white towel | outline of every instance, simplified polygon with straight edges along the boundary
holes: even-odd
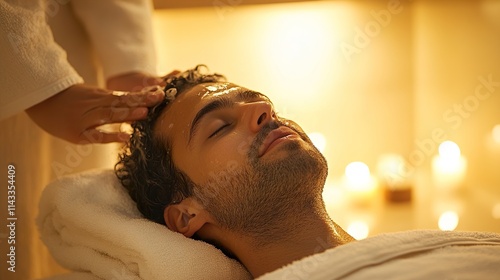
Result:
[[[500,234],[480,232],[449,232],[427,230],[423,231],[410,231],[384,234],[358,241],[352,242],[300,260],[275,271],[262,276],[257,280],[291,279],[318,280],[326,280],[343,279],[347,280],[362,279],[488,279],[500,279]]]
[[[240,263],[227,257],[219,250],[207,243],[190,239],[171,231],[166,227],[150,221],[142,217],[135,205],[111,170],[99,171],[95,170],[66,177],[53,182],[47,186],[42,195],[37,223],[43,240],[56,260],[65,267],[74,271],[90,272],[96,276],[105,279],[251,279],[251,276]]]

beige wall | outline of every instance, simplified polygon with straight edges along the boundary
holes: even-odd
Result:
[[[159,10],[155,18],[162,71],[166,72],[172,68],[184,69],[199,63],[205,63],[214,71],[225,74],[230,81],[258,90],[270,96],[274,102],[279,113],[296,121],[308,132],[319,132],[325,135],[327,142],[325,152],[332,176],[340,176],[349,162],[358,160],[365,161],[373,170],[379,154],[389,152],[407,154],[412,147],[413,131],[413,114],[412,15],[410,9],[401,4],[399,14],[392,14],[386,25],[375,31],[367,41],[358,40],[356,28],[365,29],[367,25],[376,23],[369,11],[387,10],[387,2],[372,3],[333,1],[315,1],[311,2],[252,6],[238,6],[219,13],[214,7],[180,10]]]
[[[400,153],[418,171],[429,174],[431,158],[437,153],[437,143],[428,143],[435,128],[442,129],[447,139],[457,142],[469,163],[466,184],[497,190],[500,185],[500,144],[494,144],[490,135],[494,125],[500,123],[500,87],[494,87],[495,92],[483,92],[478,107],[470,99],[479,83],[478,76],[500,82],[500,12],[497,1],[388,1],[311,1],[283,4],[226,6],[188,9],[158,10],[155,15],[161,71],[166,72],[173,68],[185,69],[199,63],[205,63],[214,71],[225,74],[229,80],[268,94],[275,102],[278,112],[297,121],[308,132],[322,132],[327,140],[325,154],[330,166],[330,180],[341,176],[346,165],[353,161],[364,161],[374,172],[380,155],[387,153]],[[462,104],[465,100],[474,111],[465,117],[454,112],[454,104]]]
[[[450,140],[457,143],[468,160],[468,173],[465,181],[468,186],[488,188],[492,190],[500,190],[500,143],[493,144],[491,133],[494,126],[500,123],[500,24],[500,1],[427,1],[414,6],[414,34],[415,104],[415,139],[427,139],[434,129],[443,129]],[[490,80],[497,84],[485,86],[481,79]],[[429,169],[429,160],[421,166],[425,169]]]

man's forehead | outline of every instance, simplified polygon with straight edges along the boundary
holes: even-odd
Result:
[[[191,106],[196,105],[196,106],[191,108],[191,111],[196,111],[196,108],[201,106],[209,101],[218,97],[227,96],[229,97],[245,89],[245,88],[239,86],[231,83],[223,82],[225,83],[207,83],[199,84],[178,95],[178,96],[174,101],[178,99],[177,103],[181,103],[187,101]]]
[[[227,94],[229,94],[238,90],[242,88],[241,87],[231,83],[208,83],[206,84],[201,84],[199,89],[194,89],[195,91],[198,90],[203,94],[202,99],[208,98],[214,96],[219,96]]]
[[[170,131],[183,132],[190,127],[183,127],[184,129],[180,131],[173,128],[181,122],[189,124],[193,117],[203,104],[214,98],[226,95],[230,96],[246,89],[234,84],[226,82],[216,82],[214,83],[204,83],[196,85],[179,94],[165,107],[163,112],[160,117],[155,130],[167,139],[171,139]]]
[[[204,83],[196,85],[190,88],[183,93],[179,94],[174,101],[176,100],[181,102],[188,99],[192,99],[194,102],[199,103],[204,100],[213,97],[225,95],[228,95],[237,91],[243,89],[243,88],[237,85],[231,83],[225,82],[222,83],[218,82],[213,83]]]

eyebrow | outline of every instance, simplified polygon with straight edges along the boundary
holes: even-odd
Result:
[[[231,108],[236,102],[245,101],[252,101],[262,99],[272,103],[269,98],[262,94],[258,92],[250,90],[247,90],[236,93],[238,94],[229,97],[226,95],[218,97],[214,100],[205,105],[202,109],[200,109],[194,118],[192,122],[188,140],[188,145],[190,144],[191,140],[195,135],[198,129],[200,123],[203,118],[208,114],[214,111],[227,108]]]

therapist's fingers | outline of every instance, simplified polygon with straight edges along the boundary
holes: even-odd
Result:
[[[144,90],[138,93],[123,93],[122,96],[113,95],[111,91],[81,84],[76,84],[41,102],[27,109],[26,111],[31,119],[40,127],[49,133],[55,136],[73,143],[94,143],[123,142],[127,135],[122,133],[114,133],[100,132],[98,127],[105,124],[131,122],[142,119],[147,118],[148,107],[153,106],[164,100],[164,93],[161,87],[156,87]]]
[[[99,143],[101,144],[117,142],[125,142],[129,140],[130,139],[130,135],[126,133],[122,132],[104,132],[97,129],[89,129],[85,131],[80,135],[81,140],[80,144],[84,144],[84,142],[93,143]]]
[[[165,85],[165,81],[169,78],[176,76],[182,72],[178,70],[174,70],[168,74],[167,74],[162,77],[163,83],[162,82],[163,87]]]
[[[102,100],[102,106],[121,107],[127,107],[131,108],[136,107],[150,107],[155,105],[161,102],[164,98],[164,92],[162,87],[158,85],[148,87],[139,92],[131,92],[113,91],[108,97]]]
[[[123,107],[98,107],[100,108],[95,108],[85,113],[82,118],[81,123],[82,127],[86,129],[95,127],[106,124],[130,122],[146,118],[148,111],[148,107],[137,107],[133,108]]]
[[[139,91],[143,88],[149,86],[156,85],[160,85],[162,81],[161,77],[156,76],[141,72],[137,72],[133,71],[135,72],[130,72],[121,74],[114,76],[108,78],[106,82],[106,88],[111,90],[132,91]]]

